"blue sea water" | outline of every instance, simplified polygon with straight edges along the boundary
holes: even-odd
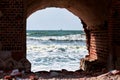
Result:
[[[69,31],[65,30],[28,30],[27,33],[27,58],[32,64],[32,68],[31,68],[33,72],[42,71],[58,70],[65,69],[69,71],[74,71],[79,69],[80,65],[80,59],[84,57],[88,53],[86,47],[86,43],[84,31],[78,30],[79,31],[73,30]]]

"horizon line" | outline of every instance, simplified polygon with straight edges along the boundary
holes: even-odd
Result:
[[[60,31],[65,30],[79,30],[79,29],[47,29],[50,30],[62,30]],[[28,30],[48,30],[46,29],[25,29]],[[81,29],[80,30],[84,30],[85,29]]]

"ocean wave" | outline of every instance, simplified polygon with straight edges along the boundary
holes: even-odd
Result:
[[[64,69],[71,70],[69,71],[73,70],[75,71],[75,70],[79,69],[80,64],[79,66],[80,60],[81,58],[86,57],[84,56],[88,53],[86,49],[86,46],[70,45],[59,45],[61,44],[55,45],[51,44],[49,45],[28,45],[27,48],[27,56],[28,60],[32,63],[32,71],[34,72],[44,70],[46,71],[47,69],[47,71],[52,70],[56,70],[60,69],[59,70]],[[40,68],[37,68],[38,67]]]
[[[37,37],[27,37],[27,40],[31,40],[40,41],[85,41],[86,40],[85,35],[77,34],[76,35],[72,35],[58,36],[51,36]]]
[[[79,34],[74,34],[70,35],[65,35],[59,36],[61,35],[53,36],[54,35],[50,36],[37,36],[31,37],[33,36],[27,36],[27,58],[32,64],[31,68],[33,72],[44,70],[46,71],[53,70],[57,70],[66,69],[72,71],[72,70],[74,71],[78,69],[79,69],[80,64],[79,66],[80,60],[81,58],[85,57],[85,56],[88,52],[86,46],[85,39],[86,41],[85,35]],[[27,35],[29,35],[28,33]],[[72,41],[74,42],[71,42]]]
[[[37,53],[44,53],[48,52],[46,53],[50,52],[49,53],[53,52],[57,53],[58,52],[63,52],[72,53],[70,52],[74,53],[78,53],[82,51],[85,51],[86,50],[86,46],[72,45],[59,45],[53,44],[55,45],[52,44],[48,44],[50,45],[27,45],[27,49],[28,53],[33,51]]]

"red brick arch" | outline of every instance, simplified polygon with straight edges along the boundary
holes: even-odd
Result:
[[[29,0],[27,5],[26,7],[27,17],[33,13],[34,12],[38,10],[44,9],[48,7],[54,7],[65,8],[71,12],[75,15],[79,17],[81,19],[89,26],[96,25],[98,25],[105,22],[103,21],[105,20],[107,16],[105,16],[106,14],[106,9],[108,5],[109,4],[104,3],[107,1],[87,1],[87,2],[83,0],[71,0],[73,1],[69,0]],[[95,6],[97,7],[92,6],[97,4],[95,3],[101,3],[96,5],[98,6]],[[99,9],[99,11],[95,11],[98,9]],[[102,3],[102,7],[101,5]],[[104,7],[106,8],[103,8]]]
[[[93,63],[96,64],[94,65],[101,63],[106,64],[107,62],[106,60],[108,52],[108,48],[107,50],[108,45],[107,40],[108,36],[107,25],[106,26],[107,22],[106,23],[107,16],[105,16],[107,11],[106,10],[106,9],[108,5],[109,4],[105,4],[104,1],[97,1],[91,2],[93,1],[89,2],[90,1],[86,2],[82,0],[81,1],[75,0],[74,1],[68,0],[41,0],[43,1],[39,0],[30,0],[28,4],[26,10],[27,17],[26,18],[34,12],[38,10],[44,9],[48,7],[52,7],[65,8],[81,19],[82,19],[83,27],[86,34],[87,41],[87,45],[89,53],[89,57],[88,55],[85,60],[90,61],[97,61]],[[95,5],[95,3],[97,3],[100,2],[101,4],[99,4],[95,7],[92,6]],[[97,11],[95,10],[100,9]],[[102,6],[100,5],[102,4]],[[104,53],[104,57],[103,55]],[[82,64],[84,64],[83,62]],[[106,67],[105,65],[104,67]],[[91,66],[90,67],[91,69]]]

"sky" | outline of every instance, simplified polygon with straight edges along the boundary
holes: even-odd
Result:
[[[66,9],[62,8],[48,8],[40,10],[39,10],[30,15],[27,19],[27,30],[83,30],[83,29],[80,19],[76,16],[74,15]]]

